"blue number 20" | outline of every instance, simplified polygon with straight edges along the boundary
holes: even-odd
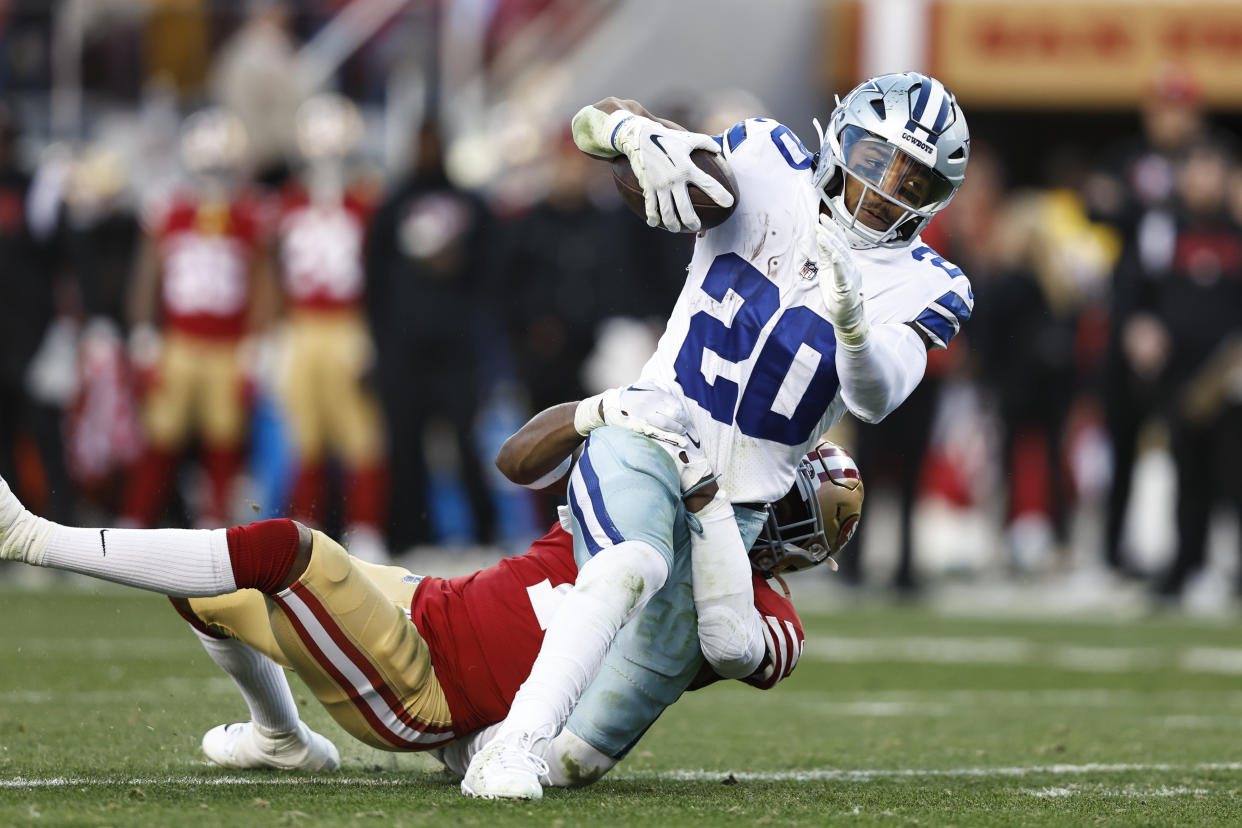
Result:
[[[707,409],[715,420],[729,425],[735,422],[742,434],[794,446],[807,440],[836,393],[838,382],[835,366],[835,336],[830,322],[804,306],[791,307],[781,314],[753,364],[739,403],[739,383],[719,376],[710,384],[702,372],[703,352],[710,350],[723,360],[737,363],[749,358],[757,346],[762,329],[779,309],[779,289],[748,262],[733,252],[718,256],[709,268],[702,285],[703,291],[720,303],[731,289],[743,301],[730,326],[701,310],[691,317],[688,332],[674,363],[675,377],[688,397]],[[771,409],[800,348],[804,344],[820,355],[818,365],[790,417]]]

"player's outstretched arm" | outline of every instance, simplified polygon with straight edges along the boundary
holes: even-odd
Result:
[[[817,230],[820,287],[838,343],[835,359],[843,399],[851,412],[865,422],[878,422],[905,400],[921,380],[926,368],[927,352],[923,342],[913,328],[904,324],[870,325],[867,319],[861,287],[862,278],[843,230],[830,216],[821,213]]]
[[[562,493],[573,453],[585,438],[575,429],[574,418],[578,403],[569,402],[550,407],[538,413],[504,442],[495,460],[498,469],[512,482],[538,490],[558,488]]]
[[[604,425],[619,426],[671,445],[680,446],[685,443],[689,417],[679,399],[657,388],[640,384],[612,389],[578,402],[558,404],[538,413],[503,444],[496,459],[497,468],[511,481],[538,490],[553,488],[562,491],[573,453],[592,430]]]
[[[698,636],[704,657],[715,672],[726,678],[743,678],[755,672],[763,660],[765,649],[761,619],[755,607],[749,559],[735,519],[733,508],[722,488],[708,505],[695,514],[702,532],[691,532],[692,589],[698,620]]]
[[[691,444],[680,449],[670,448],[669,452],[678,466],[687,509],[693,513],[691,548],[692,591],[697,615],[697,631],[703,656],[713,671],[723,678],[743,678],[755,672],[764,660],[765,648],[761,617],[755,607],[751,564],[727,493],[716,480],[703,453]]]
[[[584,152],[595,157],[610,158],[625,154],[644,193],[648,225],[654,227],[661,226],[673,232],[698,231],[702,225],[693,208],[688,190],[691,183],[724,208],[733,205],[733,196],[710,175],[696,166],[689,155],[697,149],[719,154],[721,147],[711,136],[687,131],[671,122],[655,118],[635,101],[607,98],[597,103],[583,108],[572,119],[572,131],[577,146]]]

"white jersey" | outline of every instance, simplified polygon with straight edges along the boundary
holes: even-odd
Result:
[[[812,155],[786,126],[758,117],[738,123],[719,139],[737,181],[738,205],[730,219],[697,239],[686,282],[655,352],[642,371],[642,377],[684,398],[708,459],[734,502],[774,502],[790,489],[798,461],[844,413],[835,363],[836,340],[818,284],[816,229],[821,201],[813,185]],[[973,298],[967,277],[916,237],[906,248],[853,251],[863,277],[866,314],[871,325],[913,322],[934,345],[944,347],[971,313]]]

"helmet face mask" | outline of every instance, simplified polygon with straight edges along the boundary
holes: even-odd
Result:
[[[826,562],[835,571],[836,563],[833,558],[852,538],[860,517],[863,489],[856,465],[848,452],[834,444],[825,442],[813,449],[800,463],[796,472],[794,485],[784,497],[766,506],[766,522],[749,553],[752,567],[765,578],[810,568]]]
[[[964,116],[952,95],[938,81],[917,73],[879,76],[857,87],[835,107],[822,143],[814,184],[834,218],[849,233],[853,247],[902,247],[908,244],[951,199],[963,180],[969,152],[969,133]]]

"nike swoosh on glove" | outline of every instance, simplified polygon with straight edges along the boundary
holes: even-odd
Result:
[[[701,223],[693,207],[687,188],[691,183],[723,208],[733,205],[734,197],[709,174],[696,166],[690,156],[693,150],[705,150],[717,155],[722,149],[711,136],[669,128],[648,118],[633,115],[618,125],[613,136],[613,146],[628,157],[635,176],[643,189],[648,224],[653,227],[661,226],[673,232],[701,230]]]

